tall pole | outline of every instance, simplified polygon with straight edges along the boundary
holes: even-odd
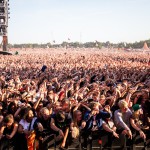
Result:
[[[3,51],[8,51],[8,35],[7,31],[8,25],[8,14],[9,14],[8,10],[10,9],[8,7],[9,3],[8,5],[9,0],[0,0],[0,36],[2,36],[2,47]]]

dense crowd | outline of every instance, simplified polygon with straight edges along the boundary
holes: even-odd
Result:
[[[98,138],[101,139],[103,135],[107,135],[109,139],[107,144],[110,146],[115,138],[123,139],[128,136],[128,140],[133,141],[135,133],[140,136],[143,141],[150,141],[148,135],[150,127],[150,53],[142,52],[126,52],[111,50],[85,49],[33,49],[31,50],[18,50],[19,55],[5,56],[0,54],[0,150],[10,149],[19,150],[32,150],[35,148],[41,150],[45,150],[53,145],[53,139],[60,144],[60,149],[65,149],[75,139],[83,137],[82,148],[86,148],[88,142],[91,136],[98,134]],[[121,140],[122,147],[125,146],[125,140]]]

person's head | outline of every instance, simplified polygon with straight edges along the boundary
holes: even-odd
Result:
[[[66,113],[70,107],[70,103],[68,99],[64,99],[61,104],[62,104],[62,111],[63,109]]]
[[[10,102],[10,104],[8,106],[8,112],[9,114],[13,114],[14,116],[14,112],[15,113],[17,108],[15,103],[14,102]]]
[[[139,114],[139,115],[144,113],[143,112],[141,105],[137,104],[135,104],[135,106],[134,104],[132,108],[133,110],[133,111]]]
[[[26,98],[27,102],[31,102],[33,100],[33,96],[29,94],[26,96]]]
[[[47,107],[43,107],[43,109],[42,107],[40,111],[41,117],[45,120],[47,120],[49,118],[50,114],[50,112],[48,108]]]
[[[89,109],[99,112],[99,108],[100,104],[97,102],[91,102],[89,107],[91,108]]]
[[[79,110],[75,110],[73,113],[73,119],[76,123],[77,122],[82,120],[82,112]]]
[[[27,121],[27,122],[31,122],[34,116],[34,114],[33,110],[29,107],[27,107],[26,109],[25,107],[23,119]]]
[[[61,102],[55,102],[57,103],[53,104],[53,110],[54,112],[58,112],[58,111],[62,110],[62,106]]]
[[[101,95],[99,101],[101,105],[105,105],[105,101],[106,101],[105,95]]]
[[[98,100],[99,96],[99,92],[94,92],[92,96],[93,100],[96,100],[94,101]]]
[[[120,100],[118,103],[118,105],[120,109],[122,112],[126,112],[128,109],[128,103],[124,100]]]
[[[7,126],[5,127],[9,127],[14,123],[14,119],[12,114],[7,115],[4,119],[4,124]]]
[[[56,114],[56,118],[58,122],[64,122],[66,117],[65,114],[65,112],[64,111],[60,111]]]
[[[118,90],[121,90],[121,84],[119,82],[116,87]]]
[[[49,91],[48,94],[47,98],[51,104],[52,102],[53,104],[54,95],[53,91]]]

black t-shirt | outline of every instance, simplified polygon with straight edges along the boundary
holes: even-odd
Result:
[[[9,136],[12,132],[15,124],[13,123],[10,128],[5,127],[3,134],[4,135],[8,134]]]
[[[65,116],[65,120],[63,122],[59,122],[56,117],[56,114],[55,114],[51,117],[54,119],[56,127],[60,128],[61,130],[65,131],[66,128],[71,126],[70,125],[70,124],[72,120],[70,115],[66,113]]]
[[[50,127],[51,117],[49,117],[48,120],[44,120],[43,118],[37,118],[34,124],[34,126],[33,126],[35,130],[37,135],[40,136],[38,135],[45,136],[49,134],[53,132],[52,131]],[[40,123],[41,123],[43,127],[43,131],[41,132],[37,130],[37,124]]]

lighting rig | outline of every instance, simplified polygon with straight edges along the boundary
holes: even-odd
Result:
[[[7,31],[8,25],[8,19],[10,18],[9,15],[10,14],[9,9],[10,11],[9,4],[9,0],[0,0],[0,36],[2,36],[2,47],[3,51],[8,51],[7,47],[8,45],[8,29]]]

